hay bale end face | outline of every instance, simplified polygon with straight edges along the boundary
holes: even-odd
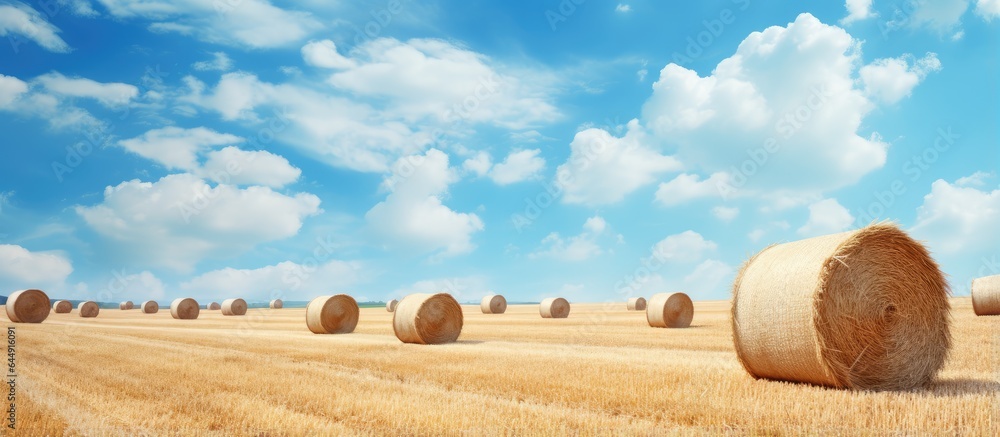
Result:
[[[1000,315],[1000,275],[984,277],[974,279],[971,286],[972,302],[974,311],[977,316],[981,316]]]
[[[654,294],[650,299],[646,307],[647,322],[651,327],[670,328],[686,328],[690,326],[694,314],[693,303],[689,296],[684,293],[676,292],[672,293],[662,293]]]
[[[58,314],[63,314],[71,312],[73,307],[69,301],[63,300],[58,300],[53,305],[53,311]]]
[[[544,318],[567,318],[570,312],[570,303],[565,299],[560,297],[558,298],[548,298],[543,300],[540,304],[539,308],[541,317]]]
[[[159,306],[157,302],[153,301],[144,301],[140,306],[140,310],[145,314],[154,314],[158,312]]]
[[[206,306],[207,311],[208,310],[212,310],[216,311],[221,309],[221,305],[216,302],[212,302]]]
[[[234,299],[230,299],[224,300],[221,306],[221,311],[224,316],[242,316],[246,314],[247,309],[247,305],[246,301],[240,298],[236,298]]]
[[[119,309],[122,310],[131,310],[135,307],[132,301],[126,301],[121,303],[120,302]]]
[[[736,353],[743,366],[753,377],[802,382],[841,388],[877,390],[907,390],[927,385],[943,365],[951,345],[949,291],[945,278],[925,247],[894,225],[882,223],[849,232],[819,237],[768,247],[748,260],[737,275],[733,287],[732,326]]]
[[[12,292],[8,298],[5,308],[7,316],[12,322],[19,323],[40,323],[46,319],[49,315],[51,302],[47,295],[43,291],[36,289],[28,289]]]
[[[170,308],[171,315],[174,319],[185,320],[190,320],[197,319],[200,313],[200,307],[196,300],[192,298],[179,298],[172,301]]]
[[[645,311],[647,306],[647,302],[645,298],[641,297],[634,297],[628,299],[627,304],[627,310],[632,311]]]
[[[342,294],[330,296],[321,296],[314,299],[306,306],[306,323],[311,332],[318,334],[340,334],[353,332],[357,325],[359,318],[359,307],[355,299],[349,295]]]
[[[97,317],[100,311],[99,305],[93,301],[86,301],[78,304],[78,312],[80,317],[87,318],[92,318]]]
[[[459,337],[464,323],[462,309],[458,302],[450,295],[446,293],[431,294],[418,293],[405,296],[396,306],[393,317],[393,329],[398,339],[405,343],[426,344],[439,344],[453,342]]]
[[[507,308],[507,303],[505,298],[501,295],[492,294],[494,295],[488,295],[483,298],[481,302],[481,309],[484,314],[503,314]]]
[[[282,309],[283,307],[283,301],[280,299],[273,299],[269,304],[269,308],[272,309]]]
[[[386,303],[386,310],[389,312],[394,312],[397,306],[399,301],[395,299],[392,299]]]

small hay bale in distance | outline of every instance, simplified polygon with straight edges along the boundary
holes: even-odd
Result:
[[[224,300],[221,306],[221,311],[224,316],[242,316],[246,314],[247,310],[247,304],[245,300],[240,298],[235,298],[233,299],[228,299]]]
[[[570,312],[570,304],[566,299],[559,297],[557,298],[546,298],[540,303],[539,310],[542,318],[567,318]]]
[[[269,307],[271,309],[282,309],[283,307],[283,301],[280,299],[275,299],[271,301],[270,300]]]
[[[219,303],[215,302],[210,302],[206,307],[207,310],[219,310],[221,309],[221,305]]]
[[[200,307],[196,300],[192,298],[178,298],[171,302],[170,309],[171,315],[174,319],[185,320],[190,320],[197,319],[200,314]]]
[[[306,307],[306,323],[311,332],[318,334],[341,334],[353,332],[357,325],[359,318],[359,306],[354,298],[345,294],[322,296],[313,299]]]
[[[685,328],[689,327],[693,318],[693,303],[689,296],[684,293],[678,292],[672,293],[658,293],[653,295],[650,299],[646,308],[647,323],[652,327],[667,328]]]
[[[59,300],[54,303],[52,308],[55,313],[60,314],[70,313],[73,307],[70,301],[63,300]]]
[[[124,301],[119,304],[119,309],[122,310],[130,310],[134,309],[134,305],[132,301]]]
[[[647,307],[647,302],[645,298],[641,297],[634,297],[628,299],[627,304],[627,310],[632,311],[645,311]]]
[[[97,317],[100,311],[99,305],[93,301],[86,301],[79,303],[77,307],[79,316],[85,318],[92,318]]]
[[[1000,275],[994,275],[985,277],[977,278],[972,281],[971,290],[973,308],[976,315],[981,316],[1000,315]]]
[[[892,224],[880,223],[857,230],[771,246],[762,250],[747,261],[736,276],[733,287],[732,328],[737,356],[748,373],[756,378],[803,382],[839,388],[874,390],[907,390],[926,386],[943,365],[951,346],[949,287],[937,264],[923,245]]]
[[[392,299],[386,303],[386,308],[387,312],[394,312],[397,306],[399,301],[395,299]]]
[[[9,296],[5,306],[7,316],[12,322],[19,323],[40,323],[46,319],[49,315],[51,302],[48,296],[43,291],[36,289],[27,289],[13,292]]]
[[[431,294],[427,293],[415,293],[404,297],[396,306],[393,317],[393,329],[398,339],[404,343],[427,344],[438,344],[454,342],[460,335],[464,322],[462,308],[455,298],[446,293]]]
[[[157,302],[153,301],[144,301],[140,306],[140,310],[145,314],[154,314],[158,312],[159,306]]]
[[[507,308],[507,303],[505,298],[501,295],[496,294],[492,294],[484,297],[481,302],[481,309],[484,314],[504,314]]]

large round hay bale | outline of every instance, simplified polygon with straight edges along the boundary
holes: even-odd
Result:
[[[269,304],[269,308],[272,309],[282,309],[283,307],[283,301],[280,299],[273,299]]]
[[[40,323],[46,319],[49,315],[51,302],[47,295],[43,291],[36,289],[14,291],[8,298],[5,307],[6,313],[11,322],[20,323]]]
[[[421,293],[416,293],[404,297],[396,306],[393,317],[393,329],[398,339],[405,343],[428,344],[437,344],[453,342],[459,337],[464,323],[462,309],[458,302],[450,294],[444,293],[431,294]]]
[[[359,306],[354,298],[345,294],[328,296],[321,296],[314,299],[306,306],[306,323],[311,332],[318,334],[339,334],[353,332],[359,320]]]
[[[386,310],[389,312],[394,312],[397,306],[399,301],[395,299],[392,299],[386,303]]]
[[[144,301],[140,306],[141,311],[145,314],[154,314],[158,312],[159,306],[157,302],[153,301]]]
[[[540,304],[539,308],[541,317],[544,318],[567,318],[570,312],[570,303],[565,299],[560,297],[558,298],[548,298],[543,300]]]
[[[71,302],[64,300],[61,300],[54,302],[52,308],[55,313],[60,314],[70,313],[73,307]]]
[[[196,300],[192,298],[178,298],[171,302],[170,309],[171,315],[174,319],[187,320],[197,319],[200,313],[200,307]]]
[[[651,327],[672,328],[684,328],[689,327],[693,318],[693,303],[689,296],[684,293],[678,292],[672,293],[659,293],[652,295],[646,307],[647,322]]]
[[[247,310],[247,304],[245,300],[240,298],[235,298],[233,299],[228,299],[224,300],[221,306],[221,311],[224,316],[241,316],[246,314]]]
[[[481,309],[484,314],[502,314],[506,311],[507,307],[506,299],[501,295],[494,294],[492,295],[488,295],[483,298],[481,302]]]
[[[979,316],[1000,315],[1000,275],[984,277],[974,279],[971,286],[972,302],[975,314]]]
[[[97,317],[100,311],[99,305],[93,301],[86,301],[79,303],[77,307],[79,316],[85,318],[92,318]]]
[[[645,311],[647,307],[647,302],[645,298],[641,297],[634,297],[628,299],[627,304],[627,310],[632,311]]]
[[[132,301],[125,301],[120,303],[119,308],[121,310],[131,310],[135,307]]]
[[[212,302],[206,306],[207,311],[208,310],[212,310],[214,311],[221,310],[221,306],[218,302]]]
[[[883,390],[911,389],[928,384],[944,363],[950,347],[948,285],[938,266],[923,246],[894,225],[883,223],[869,226],[859,230],[819,237],[768,247],[749,259],[740,270],[733,285],[732,327],[736,352],[744,368],[754,377],[810,383],[840,388]]]

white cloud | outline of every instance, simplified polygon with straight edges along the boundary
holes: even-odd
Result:
[[[512,152],[505,158],[503,162],[496,164],[489,173],[490,178],[498,185],[506,185],[530,179],[538,176],[545,166],[545,160],[538,155],[542,152],[536,148],[531,150],[523,150]]]
[[[130,299],[136,303],[148,300],[157,300],[161,301],[166,298],[166,288],[160,279],[147,270],[136,274],[128,274],[124,271],[113,271],[112,276],[105,285],[93,290],[84,283],[77,284],[73,299],[84,300],[94,300],[100,302],[119,302]]]
[[[584,230],[578,235],[566,238],[561,237],[557,232],[552,232],[541,241],[542,247],[536,251],[529,254],[529,258],[547,257],[565,261],[583,261],[599,255],[604,252],[597,240],[604,232],[607,227],[606,221],[601,216],[594,216],[585,221],[583,226]]]
[[[232,61],[225,52],[213,52],[213,59],[208,61],[200,61],[193,64],[192,66],[195,70],[204,71],[229,71],[233,66]]]
[[[712,214],[717,218],[725,222],[730,222],[738,216],[740,211],[739,208],[735,207],[717,206],[712,209]]]
[[[911,230],[919,238],[927,241],[932,251],[949,255],[962,254],[978,254],[994,251],[1000,244],[1000,235],[997,231],[997,223],[1000,223],[1000,188],[981,190],[968,185],[976,175],[961,180],[964,184],[952,184],[940,179],[932,183],[931,192],[924,197],[923,203],[917,210],[916,223]]]
[[[50,292],[57,292],[64,285],[67,278],[74,270],[69,259],[59,253],[51,252],[33,252],[19,245],[0,244],[0,283],[7,292],[30,288],[37,288]]]
[[[644,136],[635,119],[628,123],[628,132],[622,137],[614,137],[605,130],[592,128],[577,133],[570,145],[571,153],[566,163],[559,166],[556,172],[556,184],[564,191],[563,202],[591,205],[598,205],[616,203],[633,191],[654,181],[661,173],[678,170],[682,167],[677,160],[671,157],[662,155],[644,145]]]
[[[242,189],[229,185],[210,186],[198,177],[188,174],[172,174],[154,182],[128,181],[105,189],[103,202],[93,206],[77,206],[76,211],[90,227],[107,239],[119,245],[135,262],[164,267],[185,272],[207,256],[232,256],[246,251],[260,243],[284,239],[297,234],[305,217],[321,212],[318,198],[312,194],[300,193],[293,196],[277,193],[266,187],[250,187]]]
[[[766,231],[762,229],[755,229],[748,233],[748,238],[753,242],[757,242],[765,235]]]
[[[23,38],[30,40],[49,51],[59,53],[66,53],[71,50],[67,43],[59,36],[60,29],[51,24],[41,14],[31,7],[21,2],[15,2],[10,4],[0,4],[0,37],[8,37],[16,55]]]
[[[976,6],[975,10],[977,14],[984,18],[987,22],[991,22],[993,18],[1000,17],[1000,0],[978,0]]]
[[[587,219],[584,224],[584,229],[594,234],[601,234],[606,229],[607,225],[606,220],[599,216],[595,216]]]
[[[837,200],[832,198],[822,200],[809,205],[809,216],[806,223],[796,231],[801,235],[808,237],[835,233],[843,231],[849,228],[854,223],[854,218],[847,209],[840,204]]]
[[[7,108],[20,96],[28,91],[28,84],[16,77],[0,74],[0,108]]]
[[[181,284],[180,288],[206,300],[221,300],[234,296],[239,296],[250,301],[269,301],[275,299],[308,301],[319,295],[351,292],[349,288],[360,282],[363,265],[355,261],[330,260],[322,263],[300,263],[285,261],[277,264],[254,269],[243,269],[225,268],[207,272]]]
[[[472,234],[484,229],[482,220],[475,213],[460,213],[452,210],[442,203],[449,185],[457,180],[456,174],[449,166],[448,155],[436,149],[430,149],[425,154],[401,158],[394,167],[392,175],[384,184],[390,191],[386,199],[370,209],[365,216],[371,229],[391,246],[403,246],[427,252],[438,251],[436,255],[448,256],[471,252],[475,247],[471,240]]]
[[[895,19],[885,24],[891,29],[907,26],[914,28],[927,28],[942,34],[951,33],[957,29],[961,23],[960,19],[968,7],[968,0],[926,0],[907,3],[904,10],[894,15]]]
[[[128,104],[130,100],[138,96],[138,89],[132,85],[121,83],[103,83],[85,78],[69,78],[57,72],[53,72],[37,77],[34,81],[42,86],[51,93],[63,96],[94,99],[106,107],[117,107]]]
[[[31,85],[18,78],[0,74],[0,110],[12,112],[17,116],[29,116],[46,120],[53,129],[79,128],[89,128],[93,132],[101,132],[106,128],[105,124],[95,118],[87,111],[66,103],[56,96],[39,91],[38,81],[33,81]]]
[[[631,9],[630,5],[620,3],[616,6],[615,11],[621,13],[626,13],[631,11]]]
[[[668,236],[654,245],[653,250],[653,255],[656,259],[670,263],[692,263],[702,259],[707,253],[714,252],[717,248],[717,244],[709,240],[707,240],[700,234],[691,230]]]
[[[460,302],[473,302],[478,303],[483,296],[492,293],[487,284],[486,278],[476,276],[441,278],[425,280],[421,280],[409,285],[398,288],[392,291],[386,298],[401,298],[414,293],[449,293]]]
[[[713,173],[707,180],[701,180],[700,176],[693,174],[680,174],[668,182],[659,184],[658,188],[655,194],[655,200],[664,206],[675,206],[698,198],[715,197],[722,197],[724,191],[720,189],[721,184],[728,184],[731,178],[724,172]]]
[[[856,21],[864,20],[876,16],[872,8],[872,0],[846,0],[845,6],[848,12],[847,16],[841,20],[841,23],[846,25]]]
[[[994,174],[981,171],[978,171],[969,176],[959,178],[954,185],[961,187],[980,187],[985,185],[987,180],[993,178]]]
[[[912,56],[878,59],[869,64],[862,67],[859,71],[860,79],[864,86],[866,94],[887,104],[892,104],[910,95],[912,89],[930,73],[941,70],[941,64],[935,53],[927,53],[924,58],[914,60]]]
[[[481,177],[487,174],[492,166],[492,159],[488,152],[480,151],[472,158],[467,159],[463,162],[462,166],[465,171],[473,173],[477,176]]]
[[[59,4],[66,6],[76,15],[86,17],[95,17],[99,16],[98,11],[94,10],[89,0],[59,0]]]
[[[229,134],[220,133],[204,127],[187,129],[171,126],[162,128],[150,130],[137,137],[120,141],[118,145],[145,158],[155,161],[170,169],[195,170],[198,166],[198,154],[204,150],[220,146],[243,142],[242,138]]]
[[[686,290],[695,295],[707,295],[725,289],[727,285],[731,283],[735,270],[730,265],[718,260],[710,259],[704,261],[697,265],[691,273],[685,276],[682,281]]]
[[[216,151],[208,152],[206,161],[203,166],[196,170],[195,174],[219,183],[239,185],[261,185],[276,188],[280,188],[297,180],[301,174],[301,170],[293,166],[283,157],[264,150],[258,151],[246,151],[235,147],[231,146]]]
[[[324,68],[341,70],[356,67],[355,62],[341,55],[337,51],[337,47],[333,41],[327,39],[319,41],[312,41],[301,48],[301,53],[305,63],[314,66]]]

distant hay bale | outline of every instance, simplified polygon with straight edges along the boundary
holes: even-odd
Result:
[[[685,328],[689,327],[693,318],[693,303],[689,296],[684,293],[678,292],[672,293],[658,293],[653,295],[650,299],[646,308],[647,323],[652,327],[669,328]]]
[[[1000,315],[1000,275],[984,277],[974,279],[971,286],[972,302],[974,311],[977,316]]]
[[[459,337],[464,323],[462,309],[458,302],[450,294],[444,293],[431,294],[421,293],[415,293],[404,297],[396,306],[393,317],[393,329],[398,339],[405,343],[428,344],[439,344],[453,342]]]
[[[328,296],[321,296],[314,299],[306,306],[306,323],[311,332],[318,334],[340,334],[353,332],[359,320],[359,306],[354,298],[345,294]]]
[[[219,310],[221,309],[221,305],[219,303],[215,302],[212,302],[206,306],[206,309],[209,310]]]
[[[120,303],[119,308],[121,310],[130,310],[134,308],[134,305],[132,301],[127,301]]]
[[[47,295],[43,291],[36,289],[27,289],[13,292],[8,298],[5,307],[6,313],[11,322],[20,323],[40,323],[46,319],[49,315],[51,302]]]
[[[641,297],[634,297],[628,299],[627,304],[627,310],[632,311],[645,311],[647,307],[647,302],[645,298]]]
[[[269,308],[272,309],[282,309],[283,307],[283,301],[280,299],[273,299],[269,304]]]
[[[570,303],[565,299],[560,297],[558,298],[547,298],[542,301],[539,307],[541,318],[567,318],[570,312]]]
[[[79,303],[77,308],[80,317],[87,318],[92,318],[97,317],[100,311],[99,305],[93,301],[86,301]]]
[[[240,298],[235,298],[233,299],[228,299],[224,300],[221,306],[221,311],[224,316],[242,316],[246,314],[247,310],[247,305],[246,301]]]
[[[170,309],[171,315],[174,319],[187,320],[197,319],[200,313],[200,307],[196,300],[192,298],[178,298],[171,302]]]
[[[481,309],[484,314],[503,314],[507,308],[507,304],[506,300],[502,295],[492,294],[484,297],[481,302]]]
[[[158,303],[154,301],[144,301],[140,306],[140,310],[145,314],[154,314],[158,312],[159,308]]]
[[[743,366],[753,377],[803,382],[840,388],[879,390],[913,389],[927,385],[943,365],[951,345],[949,287],[940,269],[923,245],[892,224],[880,223],[857,230],[777,245],[766,248],[748,260],[737,275],[733,287],[732,326],[736,353]]]
[[[392,299],[386,303],[386,310],[389,312],[394,312],[397,306],[399,301],[395,299]]]
[[[54,303],[52,308],[55,313],[60,314],[71,313],[73,306],[69,301],[63,300],[59,300]]]

